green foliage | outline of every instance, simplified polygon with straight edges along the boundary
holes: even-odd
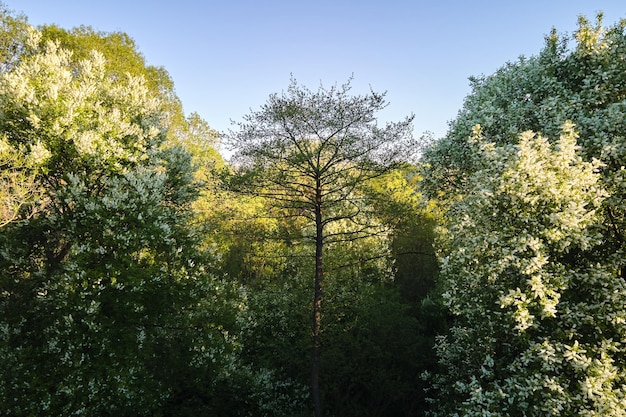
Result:
[[[325,341],[322,357],[323,393],[325,401],[337,416],[379,416],[412,415],[422,396],[416,383],[423,364],[419,353],[428,352],[429,346],[425,350],[416,319],[410,314],[410,305],[402,301],[395,289],[379,284],[367,282],[337,280],[329,285],[333,295],[327,299]]]
[[[356,184],[363,183],[401,165],[410,155],[410,129],[412,118],[380,128],[375,125],[375,114],[386,105],[383,94],[371,93],[365,96],[351,96],[349,83],[326,90],[322,88],[314,92],[300,86],[293,80],[287,91],[283,96],[272,95],[260,111],[251,113],[238,125],[239,130],[230,134],[228,138],[237,151],[235,168],[240,170],[241,175],[262,175],[243,179],[256,180],[254,186],[261,184],[265,187],[259,193],[279,198],[279,207],[297,209],[303,207],[311,220],[314,204],[312,190],[317,177],[321,182],[321,186],[327,189],[324,196],[329,206],[338,205],[350,197],[349,192],[354,189]]]
[[[161,104],[142,79],[128,74],[120,78],[109,73],[103,55],[94,51],[80,60],[54,42],[39,42],[41,34],[31,30],[30,50],[13,66],[0,74],[0,129],[2,133],[2,177],[24,186],[14,174],[25,172],[43,207],[34,213],[17,210],[16,219],[0,229],[0,308],[1,402],[10,415],[157,415],[183,397],[196,402],[220,392],[217,383],[234,360],[237,343],[228,331],[236,328],[237,311],[241,308],[238,294],[212,277],[202,266],[208,263],[198,248],[198,237],[190,226],[192,201],[198,196],[190,155],[180,147],[162,147],[167,138]],[[21,196],[14,185],[2,203]]]
[[[364,415],[418,415],[425,407],[420,373],[434,366],[432,351],[434,337],[443,320],[437,307],[427,301],[421,307],[418,301],[425,296],[415,288],[431,289],[432,284],[417,281],[427,272],[403,270],[407,282],[398,283],[393,249],[398,234],[426,219],[403,171],[395,171],[377,180],[369,192],[368,201],[377,202],[375,207],[368,207],[372,214],[376,210],[389,232],[353,241],[326,245],[324,256],[326,268],[325,283],[323,348],[321,352],[321,393],[326,409],[339,416]],[[310,367],[310,333],[307,329],[311,319],[309,306],[312,289],[309,270],[314,254],[310,246],[293,244],[276,246],[270,241],[269,262],[279,257],[283,260],[275,263],[271,271],[260,265],[255,274],[257,278],[247,284],[249,312],[242,337],[242,358],[255,368],[270,369],[283,378],[307,384]],[[290,224],[288,219],[275,219],[285,230],[283,236],[301,232],[302,225]],[[415,237],[401,236],[405,245],[427,245],[426,234]],[[331,230],[339,230],[337,223]],[[406,223],[407,217],[416,216]]]
[[[82,26],[69,30],[53,25],[47,25],[40,28],[41,37],[40,44],[52,41],[71,53],[73,61],[77,62],[90,58],[94,51],[98,51],[105,59],[103,71],[113,80],[123,80],[129,75],[142,79],[151,96],[159,98],[160,114],[163,124],[167,127],[166,134],[168,143],[173,146],[181,146],[194,155],[194,163],[204,168],[198,171],[199,176],[206,176],[207,163],[222,163],[221,157],[216,149],[218,145],[218,135],[195,112],[186,117],[179,99],[175,93],[173,80],[164,68],[146,64],[144,56],[138,51],[134,40],[125,32],[99,32],[90,27]]]
[[[492,143],[481,144],[485,166],[471,178],[473,188],[467,196],[453,207],[448,232],[452,241],[443,243],[454,259],[454,265],[471,269],[455,271],[454,276],[465,276],[471,280],[478,268],[494,269],[490,284],[503,284],[505,289],[513,284],[502,281],[510,267],[533,279],[532,290],[534,295],[528,294],[520,298],[537,299],[540,316],[553,316],[561,283],[556,276],[551,283],[545,282],[540,275],[546,264],[568,252],[577,250],[586,251],[600,242],[601,234],[587,230],[597,219],[596,210],[602,202],[605,193],[597,183],[597,164],[583,163],[575,152],[575,137],[570,125],[562,136],[556,148],[552,149],[545,138],[528,132],[523,134],[518,145],[497,147]],[[451,300],[464,299],[470,289],[481,287],[467,283],[454,288],[449,285],[445,297]],[[531,316],[521,302],[510,302],[519,308],[518,330],[524,330],[532,326]],[[469,314],[470,309],[483,309],[482,304],[457,305],[451,301],[452,312]],[[448,274],[449,257],[441,259],[442,267]],[[478,255],[490,257],[491,262],[482,262]],[[514,260],[529,255],[527,260]],[[477,275],[491,276],[485,272]],[[490,256],[494,252],[501,255]],[[498,260],[501,265],[493,264]]]
[[[441,368],[434,380],[438,400],[434,409],[435,415],[623,415],[626,403],[623,389],[625,380],[623,315],[626,296],[624,280],[624,148],[624,85],[625,21],[604,29],[601,14],[594,26],[582,16],[571,48],[567,39],[553,31],[546,39],[546,47],[536,56],[505,65],[491,76],[472,79],[472,91],[446,137],[426,151],[423,163],[423,190],[447,212],[440,250],[444,301],[456,316],[456,323],[436,346]]]
[[[433,202],[427,202],[418,191],[421,179],[417,174],[417,167],[407,165],[401,169],[395,170],[373,182],[367,192],[370,197],[374,210],[381,223],[389,229],[389,257],[393,260],[394,282],[405,299],[417,305],[427,296],[434,286],[434,279],[437,274],[437,262],[433,246],[435,235],[435,229],[440,217]]]
[[[546,38],[546,46],[539,55],[507,64],[491,76],[471,79],[472,93],[467,97],[459,117],[452,123],[449,134],[427,151],[424,160],[424,189],[432,197],[454,200],[457,195],[466,193],[466,182],[472,172],[480,168],[481,156],[470,140],[475,125],[479,124],[483,135],[498,144],[516,143],[521,132],[529,130],[539,133],[552,142],[557,142],[563,123],[572,121],[580,135],[581,154],[586,160],[599,159],[602,163],[602,182],[610,193],[605,206],[607,235],[606,246],[623,246],[625,217],[623,199],[625,194],[624,167],[624,103],[626,92],[624,86],[626,39],[624,31],[626,20],[606,29],[602,25],[602,15],[598,15],[597,25],[593,26],[583,17],[579,18],[579,30],[574,34],[575,46],[569,49],[567,39],[554,31]]]
[[[0,2],[0,71],[7,71],[18,62],[20,57],[26,50],[29,36],[31,28],[27,23],[26,17],[22,15],[17,15],[7,9],[6,5]]]
[[[88,26],[82,26],[68,30],[59,27],[55,25],[45,25],[40,28],[43,43],[50,41],[58,43],[62,48],[72,52],[74,61],[78,61],[89,58],[93,51],[97,51],[106,57],[105,70],[113,79],[124,79],[128,74],[145,79],[146,85],[153,95],[159,97],[164,105],[171,111],[178,114],[181,110],[179,101],[175,94],[173,81],[164,68],[146,65],[144,56],[139,52],[133,39],[127,34],[123,32],[99,32]],[[182,117],[173,114],[169,116]]]
[[[604,239],[597,228],[601,219],[598,210],[607,194],[599,183],[598,163],[585,163],[576,153],[575,137],[571,125],[566,127],[557,145],[551,147],[545,138],[528,132],[520,136],[519,145],[497,145],[475,138],[483,156],[483,168],[475,172],[468,182],[472,187],[466,196],[452,206],[447,228],[441,236],[441,270],[446,304],[458,318],[448,336],[440,339],[437,348],[443,373],[434,379],[434,386],[441,391],[438,415],[448,415],[454,411],[462,415],[557,415],[621,415],[626,397],[623,387],[626,376],[619,343],[626,335],[626,329],[617,317],[624,317],[623,299],[626,289],[623,280],[615,277],[615,259],[606,259],[594,252]]]
[[[432,341],[428,338],[415,317],[411,305],[403,300],[391,285],[386,271],[376,270],[376,263],[370,263],[367,269],[367,281],[350,266],[332,271],[327,278],[327,295],[325,299],[323,348],[321,352],[321,393],[326,409],[338,416],[368,416],[419,415],[423,400],[419,376],[431,358]],[[272,369],[278,381],[286,381],[292,384],[287,392],[291,398],[300,398],[301,412],[310,413],[308,397],[301,398],[302,388],[309,383],[311,346],[308,325],[311,321],[310,304],[312,284],[304,273],[307,261],[301,260],[302,266],[293,265],[292,274],[280,283],[266,284],[261,288],[255,287],[248,292],[249,315],[244,318],[244,331],[242,337],[242,358],[254,369]],[[336,251],[329,251],[326,258],[333,258]]]
[[[0,228],[22,217],[29,217],[38,211],[43,203],[42,198],[42,190],[35,179],[51,154],[38,142],[31,146],[29,151],[26,151],[24,146],[16,148],[0,137]]]
[[[314,284],[313,288],[312,365],[311,391],[316,416],[321,417],[322,411],[319,383],[322,304],[325,269],[324,259],[325,246],[341,242],[346,243],[383,233],[379,224],[367,215],[368,206],[364,193],[359,191],[370,181],[383,175],[404,164],[411,153],[411,129],[412,117],[397,123],[390,123],[381,129],[376,124],[375,114],[385,106],[384,94],[372,93],[362,96],[351,96],[349,82],[338,88],[325,89],[321,87],[315,92],[299,86],[293,79],[286,93],[271,95],[267,103],[259,110],[248,115],[238,124],[239,130],[230,134],[229,139],[238,152],[236,156],[236,173],[231,183],[241,190],[267,200],[271,217],[289,217],[305,220],[308,224],[302,235],[315,244],[315,257],[311,266]]]
[[[267,370],[272,371],[275,379],[285,384],[282,392],[291,398],[299,399],[299,413],[310,414],[309,382],[311,349],[309,324],[311,319],[310,306],[310,283],[297,276],[291,276],[282,283],[266,284],[262,287],[254,286],[248,292],[248,302],[249,308],[244,319],[242,337],[242,359],[253,369]]]

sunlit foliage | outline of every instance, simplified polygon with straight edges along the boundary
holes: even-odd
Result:
[[[573,49],[554,31],[547,39],[545,49],[537,56],[507,64],[492,76],[472,79],[473,90],[446,137],[427,151],[424,161],[424,189],[445,208],[447,220],[440,241],[441,282],[444,301],[456,317],[454,326],[436,344],[441,370],[433,379],[434,415],[499,416],[589,415],[622,416],[626,407],[626,366],[624,359],[626,285],[623,275],[624,243],[624,168],[623,103],[626,98],[624,87],[624,21],[605,30],[599,17],[595,27],[581,17]]]

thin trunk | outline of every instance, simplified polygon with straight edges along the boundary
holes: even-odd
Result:
[[[322,210],[322,197],[321,188],[318,183],[316,194],[315,214],[316,232],[315,272],[314,287],[313,314],[312,341],[312,364],[311,387],[311,393],[315,411],[315,417],[322,417],[322,409],[319,385],[321,334],[321,310],[322,292],[323,270],[323,233]]]

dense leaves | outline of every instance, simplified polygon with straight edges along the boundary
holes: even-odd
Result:
[[[625,28],[624,21],[606,30],[601,26],[601,15],[595,27],[581,17],[575,47],[568,50],[566,41],[554,32],[547,38],[546,47],[538,56],[508,64],[491,76],[473,80],[473,90],[447,136],[428,151],[424,160],[424,189],[447,209],[447,220],[440,236],[441,283],[444,301],[456,317],[454,325],[436,344],[441,370],[433,378],[434,415],[557,415],[622,416],[626,407],[623,321],[626,289],[623,273],[624,246],[623,233],[623,177],[624,166],[622,122]]]
[[[185,115],[166,69],[148,65],[131,38],[123,32],[105,33],[89,28],[30,27],[26,18],[0,7],[0,406],[5,415],[234,416],[361,416],[541,416],[550,415],[623,416],[626,409],[626,283],[624,279],[626,171],[625,167],[626,20],[607,28],[582,17],[571,39],[552,31],[539,55],[506,64],[493,75],[471,78],[472,91],[445,137],[430,144],[418,162],[411,131],[412,118],[379,126],[375,115],[386,106],[385,94],[351,95],[350,83],[312,91],[292,81],[288,88],[245,117],[226,137],[236,152],[230,164],[220,156],[221,135],[197,114]]]
[[[0,400],[9,415],[155,415],[292,416],[309,414],[310,281],[310,262],[316,258],[312,246],[305,244],[314,233],[306,207],[302,217],[281,216],[273,202],[221,188],[221,180],[229,169],[217,151],[219,136],[196,113],[183,118],[167,74],[146,65],[128,35],[99,33],[84,27],[68,31],[50,25],[36,30],[7,14],[5,29],[16,45],[0,76],[0,142],[2,225],[0,232],[1,377]],[[322,365],[328,374],[322,389],[329,412],[345,415],[412,413],[421,398],[413,382],[422,368],[413,358],[429,348],[430,335],[422,338],[415,319],[415,309],[394,289],[393,244],[405,213],[423,216],[405,172],[391,169],[402,164],[401,155],[373,145],[407,129],[411,120],[383,129],[376,127],[374,118],[364,113],[364,120],[345,121],[346,129],[339,145],[332,136],[319,156],[340,158],[336,165],[329,164],[324,186],[339,186],[340,193],[327,200],[325,258],[329,273],[328,326]],[[353,155],[338,154],[340,144],[353,143],[357,152],[369,151],[352,165]],[[371,111],[383,105],[382,96],[372,94]],[[339,95],[353,106],[366,105],[358,99],[351,104],[345,90]],[[365,180],[379,178],[367,186]]]
[[[328,245],[346,244],[372,236],[384,234],[384,229],[368,212],[369,205],[362,190],[371,181],[405,165],[412,152],[411,117],[396,123],[389,123],[383,128],[378,127],[375,114],[386,106],[383,94],[372,92],[362,96],[351,96],[349,82],[340,87],[311,91],[293,81],[285,93],[271,95],[267,103],[261,109],[246,116],[244,122],[238,123],[239,131],[231,132],[229,139],[238,152],[235,157],[236,176],[232,182],[236,187],[253,195],[267,199],[273,209],[270,215],[298,218],[306,220],[303,237],[315,243],[315,256],[311,267],[313,278],[312,370],[311,391],[316,416],[321,417],[323,411],[319,386],[322,331],[322,304],[326,267],[324,260]]]
[[[480,124],[483,135],[496,144],[516,143],[520,133],[529,130],[539,133],[552,142],[558,141],[563,122],[572,121],[579,136],[582,156],[590,162],[594,157],[602,162],[602,180],[610,195],[606,202],[607,245],[621,246],[624,242],[623,227],[624,166],[623,109],[626,90],[624,86],[624,53],[626,45],[625,21],[608,28],[602,27],[602,18],[600,14],[595,26],[582,16],[579,22],[579,30],[574,34],[575,46],[568,49],[567,37],[558,35],[554,30],[546,40],[546,45],[539,55],[507,64],[491,76],[471,79],[473,92],[469,95],[459,116],[452,124],[449,134],[428,151],[425,160],[424,188],[432,197],[453,196],[463,192],[469,174],[480,167],[481,157],[469,140],[475,125]]]
[[[236,319],[236,302],[226,311],[226,305],[236,298],[223,291],[203,269],[204,257],[197,249],[197,237],[190,226],[191,204],[197,193],[189,154],[178,147],[164,147],[166,126],[159,101],[139,76],[112,77],[103,55],[95,51],[80,59],[54,41],[41,42],[41,33],[28,28],[29,39],[15,64],[0,75],[0,129],[2,133],[2,181],[11,185],[2,197],[3,217],[0,284],[2,379],[0,402],[11,415],[153,415],[178,396],[206,398],[233,359],[234,343],[223,328]]]

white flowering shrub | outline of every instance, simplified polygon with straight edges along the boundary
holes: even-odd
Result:
[[[451,207],[448,226],[441,232],[440,255],[444,302],[457,317],[456,323],[448,335],[439,339],[437,350],[443,372],[433,379],[435,388],[440,391],[438,415],[485,416],[531,416],[564,415],[621,416],[626,410],[626,370],[622,342],[626,337],[626,328],[620,319],[626,312],[626,284],[617,275],[616,258],[605,259],[594,252],[603,240],[599,226],[602,219],[598,211],[607,195],[600,182],[600,162],[584,162],[577,152],[576,137],[571,124],[566,124],[558,142],[552,146],[544,137],[530,132],[522,134],[517,145],[495,145],[478,136],[473,139],[482,152],[483,166],[469,180],[469,192]]]
[[[441,263],[445,302],[456,316],[454,327],[438,340],[437,351],[442,371],[433,377],[433,409],[437,415],[587,415],[622,416],[626,407],[624,397],[625,369],[623,341],[625,337],[622,319],[626,302],[624,271],[626,232],[625,115],[626,81],[626,20],[605,28],[600,14],[595,25],[580,16],[579,28],[571,37],[552,31],[539,55],[508,63],[492,75],[472,78],[472,91],[447,135],[425,152],[423,163],[423,189],[446,211],[449,222],[442,230]],[[570,120],[579,134],[576,145],[572,139]]]
[[[202,398],[210,395],[215,380],[232,358],[236,343],[228,332],[232,299],[203,268],[202,254],[197,251],[198,236],[190,225],[190,207],[197,193],[190,155],[178,147],[164,147],[165,133],[160,102],[153,97],[142,78],[108,73],[103,56],[94,51],[88,59],[77,60],[55,42],[40,42],[34,30],[28,48],[9,69],[0,73],[0,155],[3,165],[0,182],[12,181],[33,191],[1,197],[4,205],[22,199],[42,202],[40,210],[27,216],[18,208],[9,207],[3,220],[18,216],[0,229],[0,406],[10,416],[109,415],[155,415],[181,398]]]

